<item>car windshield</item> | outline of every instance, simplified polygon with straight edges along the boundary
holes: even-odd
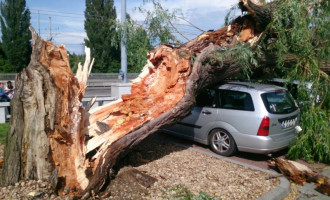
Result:
[[[297,110],[298,107],[295,101],[289,92],[285,90],[275,90],[277,91],[265,93],[261,94],[264,104],[269,113],[276,114],[283,114],[290,113]]]

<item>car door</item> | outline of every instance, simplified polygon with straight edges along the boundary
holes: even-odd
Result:
[[[217,119],[218,111],[218,106],[215,99],[217,91],[214,89],[206,89],[200,94],[196,97],[196,104],[194,108],[188,116],[171,128],[174,131],[196,141],[202,142],[201,140],[205,141],[207,136],[205,138],[206,133],[204,132],[207,130],[208,124],[213,122]]]
[[[219,120],[228,126],[222,128],[231,129],[226,131],[230,131],[233,136],[238,133],[243,134],[249,134],[253,133],[256,134],[261,121],[258,121],[259,115],[253,111],[255,110],[251,95],[249,93],[231,90],[220,90],[220,96],[219,100],[220,104],[219,115]]]

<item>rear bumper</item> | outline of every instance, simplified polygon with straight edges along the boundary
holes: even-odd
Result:
[[[291,133],[293,134],[289,134],[284,137],[279,137],[275,138],[271,136],[245,136],[245,141],[254,141],[252,142],[245,142],[244,145],[237,144],[237,147],[239,151],[249,152],[254,153],[263,154],[267,154],[279,151],[286,148],[291,144],[294,142],[298,135],[297,133]]]

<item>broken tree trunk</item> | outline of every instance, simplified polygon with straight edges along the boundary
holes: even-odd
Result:
[[[148,62],[140,75],[132,84],[131,93],[112,103],[89,111],[80,106],[80,102],[84,94],[88,75],[91,67],[90,60],[87,56],[84,67],[80,67],[75,78],[70,69],[66,52],[63,46],[57,47],[50,43],[43,40],[32,30],[32,42],[33,50],[29,66],[18,75],[16,82],[16,92],[12,104],[12,119],[6,142],[5,159],[1,180],[3,185],[13,184],[22,179],[36,179],[49,180],[60,195],[68,194],[72,195],[93,194],[105,191],[100,195],[107,195],[106,189],[109,184],[109,173],[120,155],[126,152],[149,135],[163,128],[176,122],[189,114],[195,103],[195,96],[205,87],[225,79],[236,74],[241,71],[240,63],[228,54],[219,57],[220,54],[235,46],[239,42],[248,42],[252,45],[259,40],[263,30],[271,18],[270,13],[267,8],[253,4],[250,0],[240,0],[240,6],[244,9],[249,10],[252,14],[237,19],[230,25],[215,31],[209,31],[179,47],[173,47],[166,45],[162,45],[148,53]]]
[[[42,40],[31,27],[33,51],[31,57],[31,61],[28,67],[18,74],[16,81],[16,93],[11,102],[12,106],[12,118],[6,139],[5,158],[1,182],[5,185],[13,184],[21,179],[29,179],[52,180],[54,187],[58,184],[69,183],[76,179],[76,175],[79,169],[75,164],[81,156],[83,157],[80,146],[81,140],[79,133],[83,111],[80,105],[86,87],[87,79],[91,66],[90,60],[86,59],[84,67],[80,66],[75,78],[70,68],[66,50],[63,46],[57,47],[49,42]],[[87,49],[86,57],[90,56]]]
[[[313,171],[305,165],[297,162],[280,158],[275,159],[275,161],[277,167],[281,172],[284,176],[285,176],[290,180],[300,185],[302,185],[306,182],[308,182],[313,183],[317,185],[316,190],[326,195],[330,195],[330,180],[328,177],[318,174],[317,173]]]

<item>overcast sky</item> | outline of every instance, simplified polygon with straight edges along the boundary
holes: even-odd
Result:
[[[27,6],[31,12],[31,24],[38,33],[38,12],[39,14],[40,34],[45,39],[50,39],[50,33],[49,22],[51,17],[51,35],[55,44],[65,44],[69,52],[74,52],[78,54],[83,54],[83,42],[86,35],[84,28],[84,20],[85,0],[32,0],[26,0]],[[171,10],[177,8],[181,9],[187,20],[203,30],[217,29],[222,27],[224,23],[224,18],[229,9],[239,1],[237,0],[172,0],[163,1],[163,6]],[[143,21],[144,17],[143,15],[134,9],[134,8],[142,6],[143,0],[127,0],[127,11],[130,15],[132,19],[139,21]],[[191,39],[201,32],[199,32],[184,25],[179,25],[184,22],[178,22],[177,25],[181,32]],[[121,6],[121,0],[114,0],[117,13],[117,17],[120,18]],[[151,5],[144,5],[145,8],[149,8]]]

